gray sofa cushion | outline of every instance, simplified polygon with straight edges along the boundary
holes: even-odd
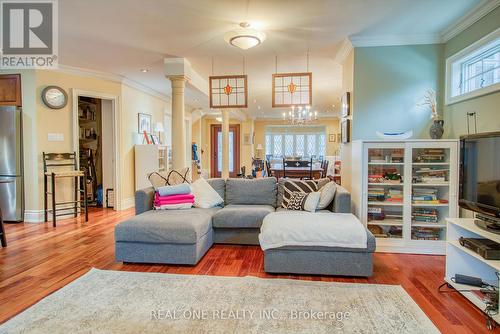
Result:
[[[263,220],[266,215],[275,211],[275,207],[268,205],[228,205],[217,212],[213,217],[212,224],[214,228],[260,228]]]
[[[261,179],[228,179],[226,182],[226,204],[251,205],[269,205],[276,208],[277,182],[276,178],[263,178]]]
[[[367,248],[355,248],[335,247],[313,246],[287,246],[276,248],[274,249],[279,250],[296,250],[313,251],[336,252],[343,252],[366,253],[371,253],[375,251],[376,247],[376,239],[370,231],[366,229],[367,237]]]
[[[221,208],[205,209],[194,208],[186,210],[150,210],[145,212],[119,224],[115,228],[115,242],[165,243],[184,244],[193,244],[212,229],[211,218]]]
[[[222,198],[223,199],[225,199],[225,190],[226,186],[225,184],[225,180],[220,178],[210,178],[212,179],[207,179],[207,181]]]

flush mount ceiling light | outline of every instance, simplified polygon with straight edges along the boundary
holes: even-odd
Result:
[[[240,25],[241,29],[239,29],[227,32],[224,36],[225,41],[231,45],[239,48],[245,50],[260,45],[266,38],[266,34],[260,31],[250,28],[250,24],[246,22],[242,22]]]

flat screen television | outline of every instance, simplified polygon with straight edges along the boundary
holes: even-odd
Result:
[[[476,217],[481,220],[476,222],[477,225],[490,231],[500,233],[500,132],[492,132],[463,136],[460,139],[460,180],[459,203],[460,207],[477,212]]]

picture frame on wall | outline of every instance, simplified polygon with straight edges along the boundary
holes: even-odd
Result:
[[[329,142],[336,142],[336,136],[337,138],[336,134],[329,134]]]
[[[347,117],[350,115],[350,92],[346,92],[342,95],[341,100],[341,116],[342,118]]]
[[[139,113],[138,116],[138,133],[143,134],[144,132],[149,133],[153,132],[152,131],[152,116],[149,114]]]
[[[344,143],[344,144],[349,142],[350,140],[350,120],[348,119],[343,119],[341,122],[341,142]]]

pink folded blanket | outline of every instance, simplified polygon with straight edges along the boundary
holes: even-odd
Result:
[[[161,196],[157,193],[156,192],[155,201],[174,200],[192,200],[194,199],[194,195],[190,194],[175,195]]]
[[[158,206],[172,204],[177,204],[190,203],[194,203],[194,199],[163,199],[161,200],[155,200],[154,204]]]

